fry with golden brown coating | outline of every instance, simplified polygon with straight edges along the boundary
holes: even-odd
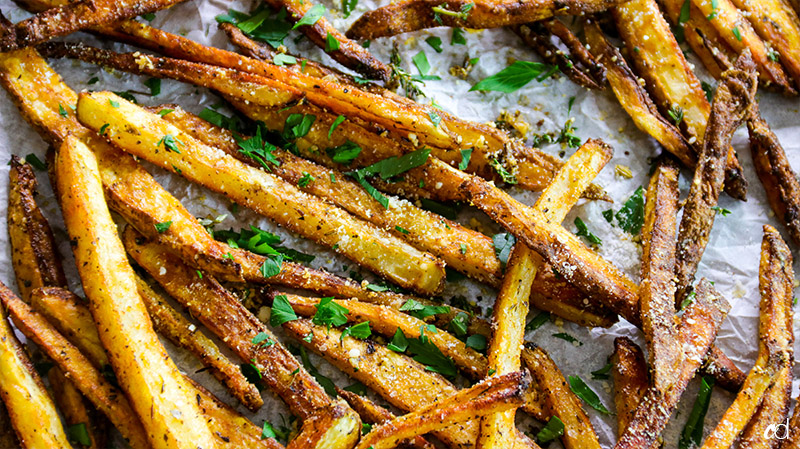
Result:
[[[525,390],[530,386],[530,373],[518,371],[513,373],[489,378],[451,396],[375,427],[361,439],[356,449],[392,449],[401,441],[462,422],[495,413],[501,413],[521,404]]]
[[[737,61],[736,68],[726,71],[718,87],[714,100],[704,140],[703,148],[684,209],[678,238],[676,274],[677,282],[676,301],[682,301],[692,284],[696,270],[706,246],[717,211],[713,209],[717,204],[723,186],[726,155],[734,132],[751,115],[751,106],[755,101],[757,82],[754,63],[745,52]]]
[[[612,375],[614,386],[614,397],[618,428],[618,435],[620,438],[633,418],[639,403],[649,387],[648,376],[648,369],[644,354],[641,349],[633,341],[626,337],[617,337],[614,342],[614,351],[612,355]]]
[[[775,381],[767,390],[760,406],[745,428],[739,440],[739,447],[746,449],[773,449],[779,447],[781,441],[777,436],[783,436],[784,432],[789,432],[788,427],[783,431],[778,425],[787,423],[791,398],[791,388],[793,377],[790,365],[782,367],[776,376]]]
[[[791,369],[793,362],[793,322],[792,305],[794,274],[792,267],[792,254],[775,229],[765,224],[759,272],[759,290],[761,294],[759,329],[759,352],[754,366],[749,373],[742,388],[713,431],[703,444],[702,449],[725,449],[730,447],[754,416],[766,393],[784,369]],[[780,401],[776,401],[769,406],[780,405]],[[756,426],[764,425],[756,422]]]

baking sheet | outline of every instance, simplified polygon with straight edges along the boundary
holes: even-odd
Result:
[[[615,201],[613,205],[599,202],[578,204],[564,223],[571,230],[574,217],[581,217],[603,242],[598,251],[634,279],[638,279],[641,247],[631,236],[608,224],[600,214],[610,207],[616,210],[640,186],[646,186],[650,159],[660,152],[658,144],[634,127],[609,90],[602,92],[588,91],[559,76],[509,94],[467,92],[473,83],[506,67],[511,59],[539,60],[508,30],[485,30],[466,33],[467,45],[450,45],[450,30],[441,28],[373,41],[369,50],[386,62],[393,43],[397,43],[406,71],[417,74],[410,58],[424,50],[438,81],[429,81],[421,88],[427,95],[421,102],[434,100],[444,109],[463,118],[483,122],[493,121],[501,111],[520,111],[523,119],[532,125],[532,133],[557,132],[568,118],[573,116],[580,139],[601,138],[616,149],[613,159],[597,179]],[[738,132],[733,140],[750,186],[747,203],[724,196],[719,204],[732,212],[717,219],[698,274],[715,282],[717,287],[734,305],[719,335],[718,343],[745,372],[752,366],[757,348],[758,266],[762,225],[771,224],[787,235],[771,213],[752,166],[745,129]],[[616,336],[627,335],[644,344],[639,332],[623,321],[610,329],[592,330],[556,320],[527,335],[527,339],[547,349],[565,375],[580,375],[599,395],[605,405],[614,411],[611,381],[592,380],[590,372],[605,366]],[[312,264],[346,276],[357,267],[317,245],[291,235],[246,209],[233,213],[228,200],[169,173],[145,164],[161,183],[198,217],[213,218],[225,215],[221,228],[255,225],[284,236],[286,245],[318,256]],[[142,78],[67,60],[53,61],[53,66],[74,90],[132,90],[141,104],[176,103],[194,113],[221,100],[206,90],[164,79],[160,96],[150,98]],[[157,13],[153,25],[206,44],[229,48],[225,35],[217,30],[214,17],[230,8],[247,11],[256,5],[246,1],[197,0]],[[20,115],[5,93],[0,97],[0,161],[7,161],[11,154],[36,154],[44,160],[46,145]],[[800,167],[800,137],[798,101],[763,92],[759,94],[761,111],[781,140],[794,167]],[[64,228],[45,174],[40,172],[40,203],[53,226],[74,291],[80,291]],[[232,400],[212,377],[198,372],[202,367],[197,360],[165,342],[181,368],[228,402]],[[487,308],[493,302],[496,291],[467,280],[448,285],[445,298],[461,294]],[[684,396],[681,406],[665,433],[667,447],[674,447],[698,388],[696,379]],[[279,425],[287,410],[280,400],[265,392],[265,406],[257,415],[241,410],[259,426],[266,418]],[[361,0],[352,16],[345,20],[339,11],[340,5],[326,1],[328,18],[342,31],[363,12],[383,4],[372,0]],[[616,432],[615,416],[603,416],[586,407],[604,447],[614,446]],[[301,34],[294,32],[285,40],[290,51],[330,64],[336,64],[306,40],[294,41]],[[709,432],[733,397],[717,388],[714,393],[705,428]],[[15,289],[9,246],[5,237],[0,244],[0,280]],[[500,230],[480,214],[467,210],[459,220],[489,233]],[[352,382],[318,357],[311,358],[320,371],[344,387]],[[463,64],[465,57],[480,59],[465,81],[449,74],[449,67]],[[29,16],[8,0],[0,0],[2,11],[15,22]],[[0,208],[5,209],[8,187],[7,164],[0,164]],[[613,175],[616,163],[629,167],[634,175],[630,180]],[[100,42],[88,35],[80,34],[67,37],[119,49],[124,47]],[[512,194],[530,205],[537,195],[512,188]],[[579,347],[551,335],[565,331],[583,343]],[[433,35],[444,41],[439,55],[424,40]],[[573,151],[553,144],[543,150],[567,156]],[[687,195],[690,172],[684,171],[681,181],[682,195]],[[712,82],[695,58],[689,55],[702,79]],[[525,419],[520,425],[523,431],[538,426]],[[0,220],[0,235],[7,235],[5,220]],[[571,97],[576,98],[570,116],[568,106]],[[87,84],[93,76],[101,79],[96,85]]]

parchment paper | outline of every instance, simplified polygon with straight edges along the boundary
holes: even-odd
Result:
[[[568,99],[576,97],[572,113],[581,139],[601,138],[614,147],[616,155],[597,179],[614,200],[613,206],[602,202],[579,204],[569,215],[564,225],[574,231],[573,218],[580,216],[603,242],[598,251],[636,280],[642,248],[629,235],[607,223],[600,213],[612,207],[616,211],[639,186],[646,186],[649,159],[660,152],[658,144],[636,128],[609,91],[587,91],[558,75],[541,83],[534,82],[513,94],[467,92],[471,85],[507,66],[511,59],[539,60],[513,33],[503,29],[467,32],[467,45],[450,45],[450,30],[442,28],[373,41],[369,50],[387,63],[393,41],[398,44],[406,71],[418,73],[410,58],[423,50],[440,81],[427,81],[422,90],[429,96],[418,101],[433,101],[460,117],[481,122],[493,121],[501,111],[521,111],[522,118],[532,125],[532,133],[557,132],[568,118]],[[698,274],[713,280],[734,306],[716,341],[739,366],[748,372],[757,351],[758,266],[762,224],[771,224],[787,235],[768,208],[763,190],[753,170],[745,129],[736,134],[734,143],[750,185],[747,202],[738,202],[724,195],[719,205],[731,211],[730,216],[718,216]],[[557,321],[528,334],[526,338],[547,349],[565,375],[579,375],[598,393],[605,405],[613,411],[612,382],[592,380],[590,372],[605,366],[616,336],[627,335],[644,344],[640,334],[624,321],[609,329],[592,330]],[[228,200],[145,163],[158,180],[196,216],[212,218],[227,214],[220,228],[241,228],[253,224],[284,236],[287,245],[319,256],[312,264],[346,276],[355,266],[311,242],[293,236],[246,209],[233,214]],[[230,8],[248,12],[255,4],[239,1],[195,0],[158,13],[152,24],[209,45],[230,48],[225,36],[217,30],[214,17]],[[20,115],[5,93],[0,94],[0,161],[9,161],[10,155],[34,153],[44,160],[46,145]],[[800,167],[800,137],[798,101],[763,92],[759,94],[761,112],[779,136],[795,169]],[[52,64],[73,89],[149,91],[140,77],[107,71],[97,67],[63,60]],[[164,79],[160,96],[135,95],[142,104],[176,103],[195,113],[221,100],[206,90]],[[81,292],[62,222],[45,174],[40,172],[40,202],[55,230],[74,291]],[[181,368],[230,403],[234,402],[212,377],[195,371],[203,368],[196,359],[165,342]],[[445,298],[461,294],[485,307],[493,303],[496,291],[467,280],[448,285]],[[666,431],[666,447],[674,447],[698,388],[696,379],[684,396],[680,409]],[[260,426],[265,418],[278,425],[288,411],[280,400],[265,392],[265,405],[258,414],[244,413]],[[325,0],[328,18],[342,31],[363,12],[383,2],[361,0],[349,20],[342,17],[339,4]],[[5,220],[0,220],[0,280],[16,289],[10,257]],[[603,416],[586,406],[604,447],[614,446],[616,432],[615,416]],[[295,31],[285,40],[291,51],[335,66],[327,56],[304,39],[294,43]],[[716,387],[705,428],[709,432],[733,397]],[[465,211],[459,220],[490,234],[500,229],[476,211]],[[449,74],[449,67],[462,64],[465,56],[481,58],[465,82]],[[341,387],[353,382],[319,358],[312,356],[313,363]],[[2,11],[15,22],[29,16],[8,0],[0,0]],[[8,185],[7,164],[0,164],[0,210],[5,210]],[[434,35],[443,39],[443,53],[438,54],[423,40]],[[627,165],[634,175],[632,180],[614,176],[615,164]],[[123,49],[81,33],[67,38]],[[565,331],[582,342],[579,347],[551,335]],[[531,205],[537,195],[513,189],[512,194]],[[543,148],[549,152],[569,156],[573,151],[555,145]],[[702,79],[713,82],[693,55],[689,55]],[[542,425],[523,419],[519,427],[525,431]],[[688,190],[689,171],[684,171],[681,182],[683,196]],[[90,86],[86,83],[94,76],[101,80]]]

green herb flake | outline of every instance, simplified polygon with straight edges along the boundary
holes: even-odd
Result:
[[[98,81],[99,83],[99,78],[97,77],[91,77],[87,82],[88,85],[92,85],[97,83]]]
[[[556,416],[552,416],[549,420],[545,427],[540,430],[535,437],[537,442],[540,444],[548,443],[563,435],[565,428],[563,422]]]
[[[591,232],[589,231],[588,227],[585,223],[580,217],[575,217],[574,223],[577,229],[575,235],[580,237],[584,237],[590,244],[597,246],[602,244],[602,240]]]
[[[140,17],[148,22],[152,22],[155,18],[156,17],[155,13],[151,12],[150,13],[146,13],[141,15]]]
[[[691,4],[691,0],[685,0],[682,6],[679,17],[678,24],[682,25],[686,23],[690,20]]]
[[[154,225],[157,232],[161,234],[165,232],[169,229],[173,222],[171,221],[164,221],[166,222],[161,222]]]
[[[77,443],[83,446],[91,446],[92,443],[86,424],[82,422],[67,426],[66,430],[65,428],[67,437],[70,441]]]
[[[275,342],[268,333],[264,332],[259,332],[251,341],[252,344],[259,346],[267,347],[271,346],[275,344]]]
[[[459,170],[466,170],[469,164],[474,148],[468,148],[470,149],[465,149],[460,151],[461,153],[461,161],[458,166]]]
[[[262,428],[261,439],[265,439],[270,438],[277,439],[277,434],[274,428],[270,422],[265,420],[265,421]]]
[[[732,32],[737,40],[741,42],[742,40],[742,35],[740,30],[738,26],[737,26],[732,29]]]
[[[358,3],[358,0],[343,0],[342,3],[342,11],[344,18],[348,18],[352,13],[355,9]]]
[[[110,125],[109,123],[105,123],[100,127],[99,132],[98,130],[99,135],[104,136],[106,135],[106,132]]]
[[[609,209],[604,211],[601,214],[608,223],[613,224],[614,214],[613,210]]]
[[[156,145],[157,147],[163,145],[165,149],[169,152],[174,152],[180,154],[180,150],[178,149],[178,145],[184,145],[182,142],[171,134],[166,134],[158,141]]]
[[[667,111],[669,116],[673,122],[677,126],[682,122],[684,118],[684,111],[680,106],[676,105],[672,105],[668,111]]]
[[[68,117],[68,112],[65,110],[61,104],[58,105],[59,111],[59,115],[65,118]]]
[[[342,335],[342,339],[347,336],[362,340],[367,339],[371,334],[371,330],[369,321],[365,321],[348,327],[343,331]]]
[[[38,158],[38,156],[32,153],[25,156],[25,161],[29,164],[36,169],[40,171],[47,171],[47,164]]]
[[[302,18],[291,28],[296,29],[301,26],[308,25],[313,25],[322,18],[326,10],[325,6],[321,4],[316,4],[304,14]]]
[[[333,36],[329,31],[326,36],[326,44],[325,51],[327,52],[331,52],[339,50],[340,46],[340,42],[335,38],[337,37]]]
[[[158,112],[158,114],[161,118],[162,116],[162,118],[171,113],[174,112],[174,109],[163,109]]]
[[[456,27],[452,29],[451,36],[451,45],[466,45],[465,31],[461,28]]]
[[[424,51],[421,51],[412,58],[412,62],[419,71],[421,75],[427,75],[431,68],[430,64]]]
[[[507,264],[515,243],[516,243],[516,239],[513,234],[507,233],[500,233],[494,235],[492,239],[496,255],[504,267]]]
[[[116,100],[109,99],[109,104],[114,108],[119,108],[120,106],[119,102],[115,101]]]
[[[327,297],[320,299],[319,303],[315,306],[316,312],[312,319],[313,324],[324,325],[329,328],[333,326],[340,326],[347,323],[347,315],[349,314],[349,310],[335,302],[332,297]]]
[[[357,182],[362,186],[369,195],[385,208],[389,208],[389,199],[367,181],[362,170],[358,170],[353,172],[347,173],[354,177]]]
[[[254,160],[267,170],[271,170],[270,164],[279,166],[280,162],[273,153],[277,148],[264,140],[261,135],[261,127],[258,127],[254,136],[247,139],[242,139],[237,137],[237,143],[239,147],[239,152],[248,157]]]
[[[610,378],[610,372],[614,365],[610,361],[606,365],[599,369],[591,372],[592,378],[596,380],[606,380]]]
[[[572,376],[568,376],[568,382],[571,390],[581,399],[594,409],[604,414],[611,414],[602,403],[596,393],[578,376],[570,375]]]
[[[437,53],[442,53],[443,51],[441,38],[440,38],[436,36],[431,36],[427,38],[426,37],[425,41],[428,45],[432,47]]]
[[[614,215],[621,228],[632,235],[639,235],[644,222],[644,199],[643,197],[644,189],[640,186],[629,199],[625,202],[623,207]]]
[[[700,83],[703,90],[705,93],[706,97],[709,102],[713,101],[715,91],[713,86],[707,82],[704,81]]]
[[[731,214],[732,212],[728,209],[717,206],[714,206],[710,208],[715,211],[717,213],[725,217]]]
[[[426,163],[430,154],[431,150],[427,148],[423,148],[400,156],[393,156],[382,160],[358,170],[363,176],[376,175],[385,180],[388,180]]]
[[[439,114],[435,111],[429,111],[428,115],[432,123],[433,123],[435,127],[438,127],[442,120]]]
[[[278,295],[274,298],[270,316],[269,324],[274,327],[290,321],[299,319],[285,295]]]
[[[500,177],[503,182],[507,184],[512,185],[517,184],[517,180],[514,174],[508,171],[504,165],[498,160],[494,158],[489,158],[488,160],[489,164]]]
[[[328,394],[334,398],[338,396],[334,382],[329,378],[320,373],[317,369],[311,362],[307,352],[305,348],[301,346],[300,351],[301,361],[306,370],[312,375]]]
[[[556,333],[552,334],[552,336],[566,341],[578,346],[582,346],[584,344],[576,338],[571,335],[567,333]]]
[[[485,336],[478,334],[474,334],[469,336],[466,340],[466,346],[479,351],[484,351],[487,346],[487,340]]]
[[[449,322],[449,329],[458,337],[462,337],[466,335],[468,327],[469,315],[464,312],[460,312]]]
[[[705,375],[702,379],[700,388],[689,416],[681,434],[678,445],[679,449],[689,449],[693,447],[698,447],[702,444],[703,430],[703,426],[706,414],[709,407],[711,397],[714,384],[714,378]]]
[[[450,306],[442,306],[424,305],[413,299],[409,299],[400,307],[399,311],[407,312],[418,319],[423,320],[428,317],[439,314],[450,313]]]
[[[309,173],[304,171],[301,178],[298,181],[298,186],[302,188],[306,188],[311,182],[315,181],[315,177],[310,174]]]
[[[158,96],[161,92],[161,79],[157,78],[150,78],[144,82],[145,86],[149,88],[151,96]]]
[[[546,323],[550,320],[551,316],[549,312],[543,312],[545,311],[539,313],[526,324],[525,329],[526,332],[536,330]]]
[[[326,152],[335,163],[348,165],[359,155],[362,150],[360,146],[348,140],[343,144],[332,148],[328,148]]]
[[[297,59],[294,56],[282,53],[277,53],[273,58],[273,63],[277,66],[293,65],[297,63]]]
[[[403,234],[408,235],[409,233],[410,232],[406,229],[398,225],[397,225],[393,228],[397,231]]]
[[[493,91],[505,93],[511,93],[520,89],[535,79],[541,81],[547,78],[542,75],[549,75],[553,67],[547,64],[525,61],[516,61],[498,73],[482,80],[470,88],[470,91]]]
[[[399,353],[405,352],[408,347],[408,340],[400,329],[398,328],[389,344],[387,346],[388,349]]]
[[[346,120],[346,117],[342,115],[339,115],[334,121],[329,129],[328,134],[328,139],[331,139],[333,133],[336,128]]]

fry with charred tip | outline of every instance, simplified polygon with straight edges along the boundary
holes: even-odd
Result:
[[[793,314],[792,310],[794,273],[792,267],[792,254],[775,229],[765,224],[759,271],[759,290],[761,294],[759,329],[759,352],[754,366],[749,373],[742,388],[713,431],[703,444],[702,449],[728,449],[750,422],[757,428],[765,425],[751,420],[757,413],[759,406],[776,407],[776,411],[765,411],[766,416],[761,416],[757,419],[769,419],[770,415],[784,416],[785,391],[779,392],[781,388],[786,389],[785,379],[779,382],[784,370],[791,370],[793,363]],[[748,433],[747,442],[754,444],[760,440],[759,436]],[[768,403],[764,401],[771,387],[778,385]]]
[[[84,144],[74,138],[68,138],[58,151],[56,159],[56,174],[59,197],[68,233],[74,243],[73,249],[80,276],[105,348],[109,352],[110,360],[122,388],[132,400],[133,408],[143,423],[153,448],[216,448],[216,442],[195,403],[192,390],[169,357],[154,332],[146,309],[137,292],[133,273],[105,202],[95,156]]]
[[[726,72],[717,89],[707,127],[702,150],[685,205],[678,238],[676,274],[677,282],[677,291],[676,300],[680,303],[688,292],[709,237],[716,213],[715,207],[720,196],[724,180],[724,168],[726,155],[734,132],[751,115],[751,106],[755,101],[757,82],[754,63],[747,52],[738,59],[736,67]]]

